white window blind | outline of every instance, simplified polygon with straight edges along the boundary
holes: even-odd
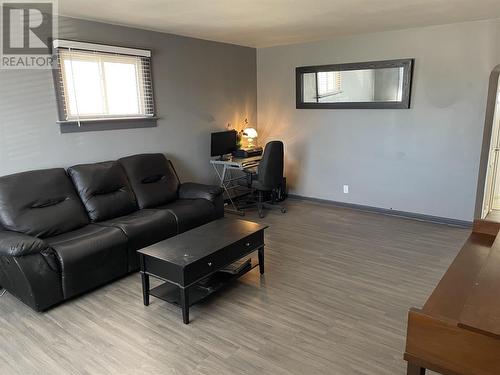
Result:
[[[146,118],[154,116],[154,106],[152,82],[151,76],[150,51],[69,41],[55,40],[54,44],[58,65],[58,80],[60,99],[66,121],[75,121],[135,118]]]
[[[318,95],[319,97],[331,95],[341,92],[341,72],[333,71],[329,71],[327,72],[318,72],[317,75]]]

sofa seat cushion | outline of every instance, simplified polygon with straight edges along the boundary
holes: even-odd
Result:
[[[167,210],[175,216],[177,223],[178,233],[181,233],[214,220],[216,216],[216,212],[214,204],[205,199],[179,199],[164,206],[158,207]]]
[[[128,271],[136,270],[139,266],[137,250],[175,235],[177,234],[177,225],[175,216],[170,212],[165,210],[143,209],[128,215],[101,222],[97,225],[119,228],[128,238]]]
[[[63,293],[66,299],[84,292],[117,278],[127,273],[127,238],[120,229],[90,224],[77,230],[46,239],[58,256],[61,266]]]
[[[72,180],[92,222],[98,222],[125,215],[133,212],[138,209],[135,198],[127,177],[123,169],[119,163],[114,161],[77,165],[68,169],[68,173]]]
[[[171,162],[162,154],[139,154],[119,159],[119,163],[123,166],[135,194],[140,209],[153,208],[176,200],[178,196],[179,180]]]
[[[70,179],[63,168],[57,168],[24,172],[6,176],[0,177],[0,224],[6,229],[41,238],[57,235],[83,227],[89,223],[89,219]]]

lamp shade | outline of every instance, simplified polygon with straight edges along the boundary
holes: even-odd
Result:
[[[243,130],[243,134],[245,137],[253,139],[253,138],[257,138],[258,134],[257,131],[253,128],[247,128]]]

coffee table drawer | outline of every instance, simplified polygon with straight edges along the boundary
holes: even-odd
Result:
[[[261,230],[246,237],[225,248],[222,249],[189,265],[184,268],[184,285],[188,285],[211,273],[216,271],[238,260],[253,251],[257,250],[264,245],[264,231]]]

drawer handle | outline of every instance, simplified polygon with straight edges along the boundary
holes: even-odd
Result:
[[[247,247],[251,246],[250,245],[250,243],[248,242],[244,245]]]
[[[212,262],[208,262],[208,266],[212,266]]]

